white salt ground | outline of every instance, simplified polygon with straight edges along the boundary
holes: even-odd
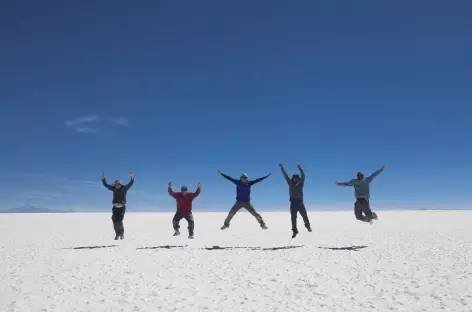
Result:
[[[260,212],[270,228],[264,232],[247,212],[238,213],[227,231],[219,230],[226,213],[195,213],[196,227],[194,241],[187,238],[186,221],[182,220],[181,237],[172,237],[171,213],[127,213],[125,220],[125,241],[115,241],[109,214],[0,214],[0,312],[128,311],[225,311],[283,312],[294,311],[429,311],[472,311],[472,211],[379,211],[379,220],[371,226],[355,220],[352,212],[313,212],[309,214],[314,232],[308,234],[299,218],[300,235],[292,241],[289,212],[275,213]],[[304,246],[299,248],[272,250],[230,249],[208,250],[202,248],[213,246],[228,247],[258,247],[262,248]],[[189,245],[183,248],[136,249],[163,245]],[[114,247],[87,249],[69,249],[76,247],[106,246],[118,245]]]

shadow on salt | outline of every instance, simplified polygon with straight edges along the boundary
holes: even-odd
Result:
[[[71,249],[78,250],[89,249],[93,249],[110,248],[116,247],[119,245],[107,245],[103,246],[83,246],[77,247],[61,248],[64,249]]]
[[[268,247],[264,248],[260,247],[246,247],[242,246],[232,247],[226,247],[216,246],[200,248],[198,249],[205,250],[228,250],[241,249],[250,250],[271,251],[299,248],[303,247],[305,246],[301,245],[299,246],[290,246],[272,247]],[[183,248],[188,246],[186,245],[164,245],[160,246],[146,247],[136,248],[137,250],[148,249],[162,249]]]
[[[343,250],[348,251],[357,251],[361,249],[367,248],[369,246],[364,246],[365,245],[361,246],[357,246],[341,247],[319,247],[317,248],[324,249],[339,251]]]
[[[301,245],[298,245],[300,246],[290,246],[272,247],[268,247],[264,248],[260,247],[245,247],[241,246],[233,247],[226,247],[216,246],[203,248],[201,249],[208,250],[227,250],[240,249],[251,250],[270,251],[284,250],[288,249],[301,248],[305,246]]]
[[[145,247],[136,248],[137,250],[148,249],[166,249],[179,248],[183,248],[189,246],[187,245],[163,245],[159,246]]]

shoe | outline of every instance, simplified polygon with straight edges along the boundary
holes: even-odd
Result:
[[[229,228],[229,225],[224,225],[219,229],[224,230],[226,229]]]
[[[312,230],[310,226],[305,227],[307,228],[308,232],[312,232]]]
[[[194,234],[189,234],[188,238],[191,239],[195,238],[194,237]]]
[[[125,239],[124,238],[124,234],[121,234],[120,237],[121,240]]]
[[[177,236],[181,234],[180,233],[179,230],[175,230],[174,234],[173,235],[173,236]]]
[[[264,223],[263,225],[262,223],[261,228],[264,230],[268,229],[268,228]]]
[[[298,231],[297,230],[293,231],[292,238],[292,239],[296,237],[298,235]]]
[[[374,220],[378,220],[378,217],[376,213],[372,213],[373,217]]]

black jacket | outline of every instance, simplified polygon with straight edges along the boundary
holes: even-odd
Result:
[[[126,185],[122,185],[119,189],[115,188],[114,185],[108,185],[106,181],[103,177],[102,181],[103,185],[109,190],[113,192],[113,198],[112,203],[115,204],[117,203],[125,205],[126,203],[126,198],[127,192],[131,187],[134,183],[134,178],[131,178],[130,182]]]

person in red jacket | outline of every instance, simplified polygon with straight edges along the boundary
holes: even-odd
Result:
[[[189,238],[194,238],[194,220],[192,212],[192,203],[195,198],[200,195],[201,187],[200,182],[197,186],[196,192],[189,192],[186,186],[181,186],[181,192],[173,192],[172,187],[172,182],[170,181],[168,185],[168,191],[170,195],[176,199],[176,203],[177,209],[172,221],[174,230],[174,236],[180,235],[179,229],[180,227],[179,223],[181,219],[185,218],[188,223]]]

